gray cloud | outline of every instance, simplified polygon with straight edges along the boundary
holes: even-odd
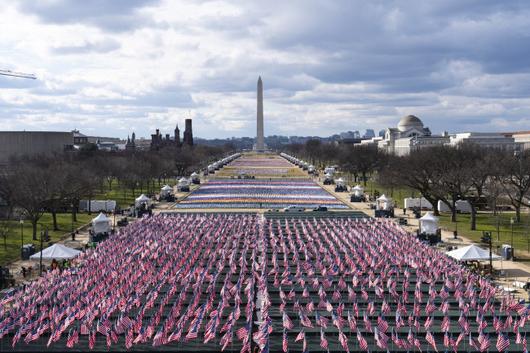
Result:
[[[59,54],[67,55],[72,54],[100,53],[107,53],[116,50],[120,48],[120,44],[117,40],[110,39],[94,42],[85,42],[80,45],[72,46],[66,46],[56,47],[52,49],[54,53]]]
[[[113,117],[146,137],[156,123],[172,125],[190,110],[195,114],[198,137],[254,135],[255,95],[257,75],[264,77],[266,132],[327,135],[343,130],[372,128],[379,129],[398,122],[400,114],[417,114],[435,131],[480,130],[505,130],[508,123],[523,128],[530,113],[530,44],[530,5],[527,1],[459,0],[408,1],[387,0],[361,1],[273,0],[263,3],[238,0],[184,2],[187,10],[162,3],[147,0],[89,1],[60,0],[46,3],[24,0],[18,6],[20,12],[33,14],[44,24],[79,24],[97,28],[106,40],[88,39],[77,46],[49,46],[50,62],[68,63],[67,69],[53,63],[44,68],[48,77],[59,76],[50,84],[0,80],[0,87],[28,94],[29,103],[23,107],[6,103],[0,110],[0,120],[15,115],[29,119],[32,115],[67,114],[71,120],[89,127],[103,117]],[[59,119],[59,127],[68,123]],[[6,63],[17,61],[8,57]]]
[[[41,1],[23,0],[17,3],[21,11],[25,13],[30,13],[35,15],[45,22],[62,24],[85,23],[111,31],[123,31],[133,29],[149,22],[145,16],[136,10],[140,8],[156,4],[160,0],[114,0],[110,1],[102,0],[85,0],[81,1],[73,0]]]

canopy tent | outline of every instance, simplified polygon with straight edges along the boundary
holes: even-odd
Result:
[[[137,198],[135,200],[135,206],[138,206],[142,204],[148,204],[150,200],[151,199],[144,194],[142,194]]]
[[[382,195],[376,200],[377,202],[377,209],[380,210],[390,210],[392,207],[392,200],[391,198],[387,198],[384,193],[383,195]]]
[[[195,172],[193,172],[190,176],[190,177],[192,180],[196,180],[199,179],[199,174]]]
[[[189,184],[189,180],[183,177],[184,178],[179,179],[178,184],[179,188],[181,186],[188,186]]]
[[[362,186],[358,185],[357,185],[352,189],[354,196],[358,197],[362,197],[364,192],[364,188]]]
[[[164,197],[170,194],[173,190],[173,188],[172,187],[168,185],[164,185],[161,189],[160,195],[163,197]]]
[[[424,216],[420,218],[420,228],[422,233],[429,234],[436,234],[438,229],[438,217],[434,216],[432,212],[427,212]]]
[[[337,186],[345,186],[345,182],[343,178],[338,178],[336,181]]]
[[[330,166],[327,166],[324,171],[326,172],[324,173],[329,173],[333,174],[335,172],[335,168]]]
[[[101,213],[91,221],[92,225],[92,230],[93,230],[95,234],[99,234],[107,232],[110,232],[111,228],[111,221],[105,214]]]
[[[489,251],[481,248],[474,244],[445,253],[449,256],[459,261],[486,261],[490,259]],[[500,260],[503,258],[500,256],[492,253],[492,260]]]
[[[42,251],[42,260],[51,260],[55,259],[57,260],[70,259],[76,257],[82,252],[65,246],[61,244],[55,244],[43,250]],[[41,255],[41,251],[29,257],[32,260],[39,260]]]

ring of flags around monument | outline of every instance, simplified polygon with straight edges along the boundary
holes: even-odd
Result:
[[[491,282],[472,273],[435,249],[429,247],[388,220],[322,217],[268,218],[246,214],[176,214],[145,218],[123,229],[96,248],[86,252],[74,261],[74,267],[62,272],[51,272],[26,286],[0,298],[0,337],[4,348],[38,344],[85,350],[120,345],[126,348],[171,345],[182,348],[194,344],[201,351],[226,350],[248,352],[256,346],[262,351],[398,351],[526,351],[528,307],[498,291]]]

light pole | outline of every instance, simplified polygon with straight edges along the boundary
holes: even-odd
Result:
[[[510,218],[511,230],[511,238],[512,256],[512,260],[513,262],[515,258],[514,251],[513,239],[514,233],[513,227],[514,223],[514,218],[512,217]]]
[[[19,221],[21,229],[21,247],[22,249],[24,244],[23,235],[23,231],[24,219],[21,218]]]
[[[48,240],[48,226],[45,226],[45,231],[42,230],[43,223],[38,223],[41,225],[40,240],[40,248],[39,267],[39,276],[42,276],[43,270],[42,272],[43,253],[43,248],[44,238],[45,236]]]
[[[73,242],[75,240],[74,225],[74,205],[75,204],[71,203],[71,237]]]

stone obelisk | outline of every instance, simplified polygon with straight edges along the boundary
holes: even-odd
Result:
[[[259,77],[257,85],[257,126],[256,149],[257,151],[261,151],[265,150],[264,139],[264,133],[263,110],[263,85],[261,77]]]

